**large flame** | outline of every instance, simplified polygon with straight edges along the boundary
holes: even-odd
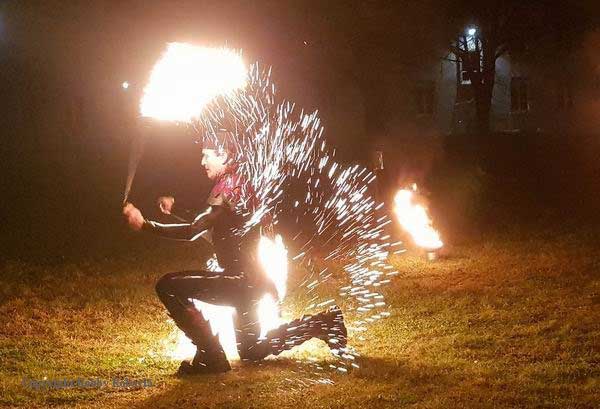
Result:
[[[400,224],[411,236],[417,246],[425,248],[429,250],[435,250],[444,246],[439,234],[432,226],[432,221],[429,216],[425,207],[414,202],[414,197],[417,190],[416,184],[413,184],[412,189],[402,189],[397,192],[395,196],[395,207],[394,209]]]
[[[260,301],[258,307],[258,314],[261,331],[260,334],[260,338],[262,339],[266,338],[266,334],[271,330],[277,328],[284,323],[280,314],[278,302],[269,294],[265,294]]]
[[[220,343],[226,355],[229,360],[239,360],[239,355],[237,350],[235,333],[233,319],[233,314],[235,314],[235,309],[231,307],[218,306],[202,302],[197,300],[193,300],[194,304],[202,313],[205,318],[209,321],[213,335],[217,335]],[[176,345],[174,350],[171,354],[171,358],[177,360],[187,359],[193,357],[196,351],[196,347],[189,338],[187,338],[183,332],[178,330]]]
[[[259,242],[258,249],[259,260],[264,272],[275,285],[280,302],[285,297],[288,268],[287,263],[287,251],[280,235],[276,235],[275,240],[262,236]],[[210,323],[213,334],[218,334],[219,340],[228,359],[233,360],[239,359],[237,348],[233,317],[236,310],[232,307],[217,306],[194,300],[195,305]],[[267,332],[279,326],[283,323],[280,316],[279,307],[279,302],[269,294],[265,294],[258,304],[258,314],[261,330],[260,337],[264,338]],[[174,352],[170,355],[174,359],[187,359],[194,355],[196,348],[192,343],[182,332],[178,331],[177,343]],[[215,259],[210,259],[207,266],[215,271],[222,271]]]
[[[264,236],[261,236],[258,247],[259,260],[264,271],[268,277],[275,285],[278,295],[279,300],[282,301],[285,296],[287,287],[286,286],[288,272],[287,257],[287,251],[284,245],[281,235],[276,235],[274,241]]]
[[[163,120],[186,121],[199,116],[204,106],[215,97],[244,87],[247,79],[247,69],[239,53],[225,48],[214,48],[194,46],[186,43],[169,43],[166,51],[153,68],[149,81],[144,90],[140,105],[141,116]]]
[[[277,291],[279,302],[284,300],[287,288],[286,284],[288,272],[287,255],[287,250],[280,235],[276,235],[274,240],[261,236],[258,247],[259,260],[263,269],[263,271],[274,284]],[[261,338],[265,337],[267,332],[280,326],[283,322],[281,319],[278,302],[270,294],[266,294],[261,300],[258,307],[258,314],[261,327]]]

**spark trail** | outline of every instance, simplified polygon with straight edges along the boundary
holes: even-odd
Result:
[[[388,307],[380,288],[398,273],[387,261],[389,253],[403,251],[400,242],[391,243],[384,229],[392,220],[378,211],[384,206],[373,198],[371,187],[376,175],[364,167],[357,165],[348,166],[336,161],[335,150],[327,147],[318,113],[301,111],[291,102],[277,99],[275,86],[271,80],[271,71],[255,64],[250,67],[245,87],[218,98],[205,106],[203,114],[192,123],[197,132],[210,135],[223,128],[236,136],[232,139],[238,144],[240,170],[249,181],[258,201],[251,207],[244,203],[239,210],[247,218],[244,227],[235,233],[244,236],[267,220],[285,230],[290,253],[290,261],[295,264],[297,271],[306,271],[306,275],[300,281],[309,297],[305,310],[309,314],[334,303],[334,296],[345,297],[345,311],[352,311],[353,320],[351,328],[355,333],[365,331],[370,323],[389,315]],[[337,279],[335,270],[340,266],[346,274],[346,284],[336,295],[320,296],[315,289],[331,279]],[[355,361],[356,352],[349,349],[337,353],[337,361],[332,367],[344,373],[357,365]],[[337,266],[330,271],[329,265],[333,263]],[[324,382],[321,377],[316,382]]]

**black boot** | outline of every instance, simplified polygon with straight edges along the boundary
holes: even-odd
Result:
[[[192,305],[185,308],[183,314],[173,318],[186,335],[196,346],[197,350],[195,355],[191,362],[187,360],[182,361],[177,373],[178,375],[222,373],[229,371],[231,367],[227,359],[220,343],[217,335],[213,335],[207,320],[205,320],[201,312]]]
[[[326,342],[331,349],[342,349],[347,347],[347,331],[341,309],[336,304],[327,310],[314,316],[313,319],[317,321],[316,328],[315,330],[317,333],[316,337]]]
[[[177,374],[180,376],[184,375],[203,374],[210,374],[223,373],[232,369],[220,344],[217,336],[216,335],[208,342],[204,343],[206,350],[197,345],[197,350],[195,355],[191,362],[186,360],[182,361]]]
[[[326,342],[332,352],[338,352],[346,347],[347,343],[347,332],[341,310],[336,305],[327,310],[312,316],[304,316],[300,318],[267,333],[267,340],[262,342],[268,342],[269,348],[271,354],[277,355],[285,350],[288,350],[313,338],[318,338]]]

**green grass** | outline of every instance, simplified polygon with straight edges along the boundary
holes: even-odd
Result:
[[[324,369],[323,376],[333,379],[335,385],[301,384],[314,368],[303,361],[309,352],[301,350],[260,365],[237,366],[228,374],[180,379],[173,376],[178,363],[165,357],[173,327],[154,293],[154,282],[160,274],[197,266],[197,247],[162,245],[151,254],[115,261],[108,260],[48,267],[16,262],[3,264],[0,284],[0,404],[8,407],[181,408],[203,407],[242,408],[339,408],[398,407],[431,408],[466,407],[543,407],[574,408],[595,407],[600,391],[600,257],[593,237],[563,233],[558,236],[547,235],[511,234],[482,243],[448,249],[448,256],[432,263],[410,252],[391,260],[402,273],[384,290],[393,315],[371,327],[366,341],[359,342],[355,335],[350,341],[361,354],[360,367],[347,375]],[[41,379],[46,378],[80,377],[110,380],[114,377],[149,378],[155,386],[130,390],[115,388],[36,391],[22,387],[21,378]],[[298,305],[289,304],[287,310],[297,312]],[[323,346],[312,341],[310,351]],[[334,282],[323,289],[334,289]],[[318,359],[325,359],[322,349]]]

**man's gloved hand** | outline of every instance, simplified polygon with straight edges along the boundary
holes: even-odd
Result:
[[[123,208],[122,214],[123,214],[125,220],[128,224],[131,229],[135,231],[141,230],[144,223],[144,219],[139,209],[137,209],[132,203],[127,203]]]
[[[162,213],[165,214],[170,215],[175,201],[174,197],[170,196],[162,196],[157,199],[157,204],[159,207]]]

